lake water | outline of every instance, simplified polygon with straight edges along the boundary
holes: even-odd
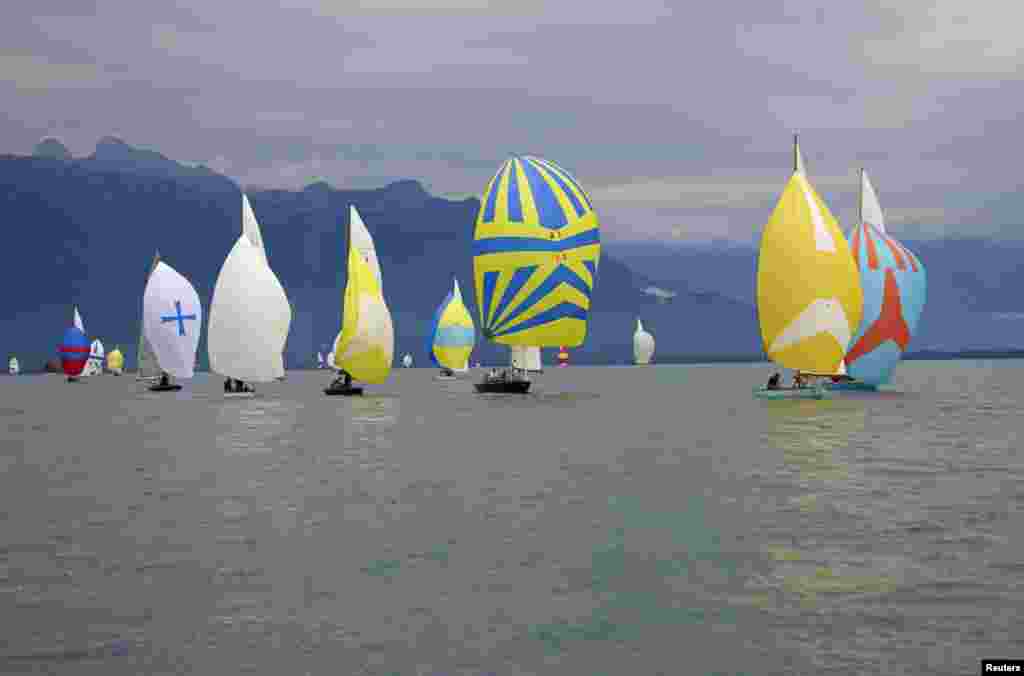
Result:
[[[287,382],[261,386],[262,399],[224,400],[220,380],[201,374],[176,394],[148,394],[129,377],[102,376],[74,385],[53,374],[0,379],[0,673],[131,674],[601,675],[688,674],[970,674],[984,657],[1024,657],[1023,458],[1019,453],[1024,375],[1022,362],[912,362],[898,367],[892,393],[838,395],[827,401],[762,401],[750,394],[773,370],[767,364],[548,369],[528,397],[486,397],[473,394],[471,381],[436,382],[433,370],[400,370],[361,398],[324,397],[324,372],[289,372]]]

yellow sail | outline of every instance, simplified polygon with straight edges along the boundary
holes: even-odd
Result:
[[[384,300],[380,283],[368,262],[355,246],[351,245],[352,238],[350,233],[348,252],[348,277],[343,298],[343,323],[335,343],[334,366],[348,373],[356,380],[376,384],[386,381],[392,367],[394,343],[393,329],[390,314]]]
[[[124,357],[118,347],[114,347],[116,348],[107,354],[107,368],[112,371],[119,371],[123,370],[124,364]]]
[[[794,142],[795,170],[765,227],[761,240],[757,274],[757,307],[764,349],[770,359],[783,367],[816,373],[840,373],[843,358],[861,319],[863,308],[863,297],[856,265],[846,240],[835,219],[806,176],[798,144]]]
[[[475,290],[480,317],[481,334],[493,342],[522,346],[579,346],[585,341],[591,298],[600,257],[599,221],[587,195],[568,172],[552,162],[531,156],[509,158],[493,179],[483,195],[474,233],[473,258]]]

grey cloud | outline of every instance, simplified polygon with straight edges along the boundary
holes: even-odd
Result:
[[[896,232],[975,233],[984,228],[1012,234],[1020,209],[999,196],[1019,192],[1017,122],[1024,112],[1024,82],[1012,66],[1020,56],[1012,22],[984,1],[959,18],[961,4],[908,2],[891,11],[880,2],[832,4],[822,10],[799,2],[717,3],[699,13],[655,0],[620,3],[512,3],[464,0],[350,2],[285,0],[276,3],[41,0],[7,6],[0,34],[1,85],[0,151],[27,152],[42,135],[57,134],[78,155],[87,154],[100,136],[113,133],[181,160],[212,163],[243,183],[296,187],[314,177],[353,187],[397,177],[415,177],[442,194],[477,194],[508,153],[527,152],[551,158],[573,171],[598,202],[609,236],[727,236],[746,240],[759,231],[790,171],[790,133],[800,131],[811,177],[843,224],[855,216],[855,168],[869,167]],[[652,196],[651,185],[675,186]]]

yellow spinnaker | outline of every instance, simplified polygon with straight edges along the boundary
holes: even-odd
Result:
[[[765,227],[761,241],[757,274],[757,306],[764,349],[770,359],[783,367],[817,373],[838,373],[852,336],[860,322],[863,309],[863,297],[856,265],[846,240],[835,219],[806,176],[798,145],[794,145],[795,169]]]
[[[394,344],[394,335],[390,314],[384,300],[381,287],[374,272],[355,246],[351,245],[352,238],[350,233],[348,252],[348,277],[343,297],[343,320],[341,329],[335,343],[334,366],[349,373],[355,380],[376,384],[386,381],[392,367]]]
[[[116,347],[111,352],[107,354],[107,367],[111,370],[121,370],[124,366],[124,357],[120,350]]]

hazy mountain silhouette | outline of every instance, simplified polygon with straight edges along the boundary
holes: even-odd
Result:
[[[194,283],[207,309],[219,268],[241,230],[240,187],[205,167],[188,167],[150,150],[141,150],[109,136],[87,158],[67,158],[50,142],[39,156],[0,156],[0,187],[7,196],[2,217],[7,225],[9,260],[1,275],[9,294],[0,323],[6,351],[17,355],[25,369],[37,370],[53,356],[62,331],[71,321],[73,304],[79,305],[89,337],[99,337],[108,349],[120,344],[130,368],[134,366],[144,280],[155,251]],[[298,191],[266,190],[248,193],[263,233],[270,263],[282,281],[293,307],[294,317],[285,360],[290,369],[310,364],[314,351],[327,347],[339,328],[349,204],[355,204],[375,239],[383,273],[385,294],[396,327],[396,360],[409,351],[419,365],[425,364],[424,337],[432,314],[458,276],[472,314],[476,312],[469,247],[479,203],[475,198],[455,202],[430,195],[417,180],[402,180],[376,190],[342,191],[320,182]],[[750,304],[718,294],[709,285],[698,294],[649,272],[639,273],[615,259],[615,245],[606,244],[598,273],[590,332],[585,347],[573,351],[574,363],[629,359],[636,316],[657,336],[659,351],[678,353],[751,353],[760,349],[754,309]],[[472,359],[507,361],[507,349],[481,343]],[[642,290],[671,284],[677,296],[665,304]],[[205,331],[199,347],[201,363],[206,364]]]

